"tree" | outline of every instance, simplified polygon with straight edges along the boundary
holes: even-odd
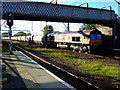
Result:
[[[5,33],[7,32],[3,33],[2,32],[2,37],[9,37],[9,33]]]
[[[29,33],[27,34],[23,32],[19,32],[16,34],[13,35],[16,36],[28,36],[32,34]]]
[[[80,31],[83,30],[88,30],[95,29],[96,28],[96,24],[86,24],[84,23],[82,27],[79,29]]]
[[[30,36],[31,34],[32,33],[27,33],[26,36]]]
[[[53,27],[50,25],[46,25],[44,28],[44,35],[46,35],[50,33],[53,33]]]

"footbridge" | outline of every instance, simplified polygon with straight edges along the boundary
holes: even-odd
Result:
[[[100,24],[108,26],[113,27],[113,25],[115,18],[115,12],[112,10],[99,9],[93,8],[84,7],[76,6],[65,5],[55,4],[46,3],[38,2],[27,2],[23,1],[25,2],[2,2],[3,18],[4,19],[6,19],[6,13],[9,12],[13,12],[14,16],[14,20],[26,20],[43,21],[48,21],[63,22],[67,22],[84,23],[89,23],[94,24],[92,23]]]
[[[114,11],[113,10],[109,10],[93,8],[77,6],[65,5],[55,4],[39,2],[25,2],[27,1],[21,2],[7,2],[7,0],[3,2],[2,3],[2,19],[6,19],[6,13],[9,12],[13,12],[14,18],[14,20],[26,20],[41,21],[45,21],[62,22],[67,22],[82,23],[99,24],[111,27],[113,28],[113,33],[114,37],[117,35],[117,29],[116,16]],[[116,40],[114,39],[114,47],[115,49]]]

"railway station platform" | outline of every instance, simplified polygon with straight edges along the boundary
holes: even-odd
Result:
[[[40,90],[43,89],[41,90],[48,89],[69,89],[67,90],[71,89],[75,90],[75,88],[70,85],[62,80],[58,77],[54,75],[54,74],[47,70],[43,67],[24,54],[22,52],[18,51],[13,51],[13,55],[8,55],[10,54],[6,53],[3,52],[2,58],[3,62],[6,66],[7,76],[7,83],[3,84],[2,86],[3,90],[8,88],[10,89],[17,88],[21,88],[27,90],[33,88],[39,88]]]

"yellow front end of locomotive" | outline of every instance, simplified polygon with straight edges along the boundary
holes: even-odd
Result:
[[[100,47],[102,44],[102,40],[101,39],[97,40],[99,39],[91,39],[90,41],[90,45],[92,45],[94,47]]]

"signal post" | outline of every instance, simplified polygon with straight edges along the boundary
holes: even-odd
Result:
[[[12,42],[11,38],[12,36],[12,32],[11,28],[13,24],[13,13],[12,12],[8,12],[7,15],[7,24],[9,27],[9,34],[10,40],[10,44],[9,49],[11,55],[12,53]]]

